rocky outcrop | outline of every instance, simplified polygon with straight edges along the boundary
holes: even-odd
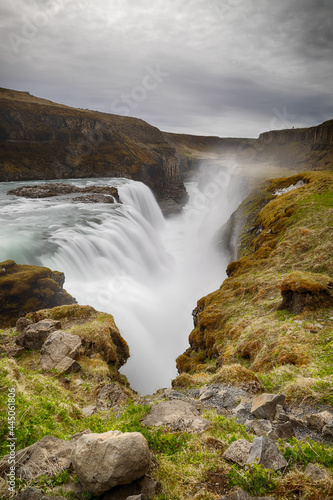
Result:
[[[152,189],[157,197],[170,198],[179,203],[183,203],[186,198],[186,192],[180,177],[179,166],[179,155],[158,129],[139,119],[80,109],[76,109],[32,96],[27,93],[0,88],[0,106],[1,110],[0,139],[1,149],[0,160],[2,167],[0,181],[97,177],[125,177],[144,182]]]
[[[329,120],[317,126],[308,128],[275,130],[260,134],[259,141],[267,143],[272,143],[283,144],[293,142],[306,142],[312,144],[320,144],[333,145],[333,120]]]
[[[18,265],[13,260],[8,260],[0,264],[0,325],[5,326],[14,325],[18,318],[30,312],[45,308],[50,308],[66,304],[73,304],[77,301],[63,289],[65,278],[63,273],[56,271],[52,271],[47,268],[28,265]]]
[[[191,432],[203,432],[210,426],[209,422],[205,419],[200,417],[197,409],[189,402],[172,400],[159,403],[153,406],[150,412],[142,421],[143,425],[148,426],[161,427],[165,427],[174,431]]]
[[[100,202],[113,203],[115,199],[119,203],[119,197],[117,188],[110,186],[89,186],[82,188],[71,184],[61,183],[56,183],[46,183],[34,185],[24,186],[8,191],[8,194],[18,196],[35,199],[38,198],[44,198],[48,197],[61,196],[78,193],[84,194],[84,196],[74,198],[73,201],[92,202]]]
[[[43,370],[55,370],[61,373],[66,373],[80,369],[80,365],[75,360],[81,345],[81,338],[77,335],[70,335],[60,330],[56,330],[49,335],[41,350],[41,357],[40,362]]]
[[[151,465],[151,457],[147,442],[143,435],[137,432],[129,433],[123,433],[119,431],[111,431],[100,434],[87,434],[79,438],[72,457],[73,468],[83,486],[90,492],[99,496],[117,485],[128,484],[145,475],[148,471]]]

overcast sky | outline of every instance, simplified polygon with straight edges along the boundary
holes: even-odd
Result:
[[[264,130],[316,125],[333,117],[333,0],[40,0],[0,0],[0,26],[1,30],[0,63],[1,73],[0,86],[29,92],[34,95],[73,106],[139,117],[165,131],[222,136],[256,137]]]

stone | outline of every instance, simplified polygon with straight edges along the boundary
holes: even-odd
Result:
[[[145,476],[127,485],[118,486],[112,489],[103,496],[103,500],[126,500],[132,496],[137,496],[144,495],[144,498],[150,499],[154,497],[157,493],[160,487],[160,483],[150,477],[150,476],[146,475]]]
[[[276,411],[274,419],[276,421],[282,422],[286,422],[289,421],[289,418],[282,405],[278,404],[276,406]]]
[[[332,422],[333,424],[333,414],[326,410],[325,411],[314,414],[307,415],[305,418],[305,425],[309,427],[314,429],[319,432],[322,432],[324,427],[328,424]]]
[[[286,422],[282,423],[279,423],[274,425],[272,430],[268,432],[267,436],[271,439],[275,440],[276,441],[279,439],[288,439],[294,436],[295,436],[294,429],[291,423],[292,422]]]
[[[275,471],[283,468],[287,466],[287,462],[283,456],[280,452],[275,442],[267,437],[262,436],[254,438],[247,463],[248,464],[261,464],[265,468]]]
[[[235,387],[231,387],[218,383],[220,384],[207,385],[203,386],[200,390],[200,395],[199,400],[205,403],[209,406],[217,408],[221,407],[227,409],[231,409],[235,407],[239,404],[241,399],[246,393],[242,389]]]
[[[151,466],[151,457],[147,441],[142,434],[137,432],[129,433],[123,433],[119,431],[109,431],[101,434],[96,434],[92,433],[81,436],[78,440],[72,455],[72,462],[73,468],[84,488],[92,494],[97,496],[102,494],[116,486],[130,483],[146,474]]]
[[[276,412],[276,408],[278,404],[282,406],[285,400],[285,396],[281,394],[275,395],[277,394],[270,394],[264,393],[253,399],[251,410],[251,414],[255,415],[258,418],[272,420],[274,419]]]
[[[244,466],[247,462],[252,445],[252,444],[247,441],[243,439],[238,440],[231,443],[231,444],[223,454],[223,458],[224,458],[241,466]]]
[[[153,427],[159,427],[163,426],[173,431],[195,432],[200,433],[205,431],[211,424],[204,418],[200,418],[198,410],[191,404],[187,402],[179,400],[172,400],[170,401],[164,401],[153,406],[147,416],[142,421],[143,425]]]
[[[274,500],[274,497],[253,497],[248,494],[242,490],[237,490],[239,491],[221,497],[216,500]]]
[[[305,473],[310,479],[315,480],[319,480],[326,479],[328,476],[327,472],[321,468],[311,463],[309,463],[305,469]]]
[[[20,317],[17,321],[15,327],[16,331],[19,332],[23,332],[24,329],[28,326],[33,324],[32,320],[29,319],[24,317]]]
[[[329,437],[333,436],[333,420],[331,421],[323,427],[322,431],[322,435],[325,437]]]
[[[41,350],[41,366],[43,370],[50,370],[55,369],[65,374],[73,364],[73,360],[78,353],[78,351],[81,345],[81,340],[79,336],[68,334],[60,330],[57,330],[49,335]]]
[[[4,347],[6,354],[7,352],[8,357],[16,358],[18,357],[25,352],[25,348],[17,345],[11,345],[9,344]]]
[[[128,396],[124,391],[117,383],[111,383],[104,386],[98,394],[96,403],[97,407],[110,407],[119,404],[124,403],[128,400]]]
[[[50,436],[44,436],[41,440],[26,448],[17,452],[16,457],[16,463],[18,468],[17,473],[17,477],[22,480],[30,480],[45,474],[48,477],[55,475],[60,471],[70,467],[71,461],[70,456],[75,446],[75,440],[67,441]],[[6,471],[8,468],[7,456],[0,461],[0,470]]]
[[[247,426],[250,430],[251,431],[258,436],[265,436],[269,435],[267,434],[272,431],[272,424],[269,420],[265,419],[261,419],[252,421],[248,420],[246,423]]]
[[[29,487],[22,492],[21,492],[14,497],[13,500],[66,500],[63,496],[59,496],[53,497],[43,495],[45,494],[40,490],[35,488]]]
[[[84,417],[89,417],[96,413],[96,406],[87,406],[89,407],[82,408],[82,413]]]
[[[41,348],[50,333],[56,330],[62,326],[59,321],[52,320],[48,319],[45,319],[31,325],[28,325],[18,337],[16,337],[16,344],[22,346],[26,349],[36,350]]]
[[[125,500],[146,500],[146,496],[143,494],[139,494],[141,495],[132,495],[126,498],[128,499]]]

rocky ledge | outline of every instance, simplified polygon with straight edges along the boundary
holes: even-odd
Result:
[[[117,188],[109,186],[95,186],[79,187],[71,184],[61,183],[42,183],[44,184],[31,185],[27,185],[8,191],[7,195],[12,195],[34,199],[68,195],[79,193],[84,195],[82,196],[73,198],[73,202],[96,203],[109,203],[120,202]]]

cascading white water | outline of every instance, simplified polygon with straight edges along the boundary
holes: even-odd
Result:
[[[19,263],[27,263],[46,266],[64,272],[66,277],[65,288],[82,304],[89,304],[100,310],[113,314],[117,325],[130,347],[131,357],[122,370],[128,377],[133,388],[143,393],[149,393],[160,387],[169,386],[172,378],[176,375],[175,358],[185,350],[188,344],[188,335],[193,327],[191,313],[199,297],[219,287],[225,277],[226,259],[215,251],[212,244],[213,233],[225,222],[237,205],[236,198],[227,197],[231,176],[225,170],[223,175],[208,182],[202,192],[198,191],[197,182],[187,183],[190,200],[183,213],[165,220],[151,192],[144,184],[124,179],[97,179],[64,181],[81,186],[90,185],[117,185],[122,204],[74,204],[68,198],[26,199],[6,195],[6,191],[24,183],[1,183],[0,188],[0,260],[12,259]]]

